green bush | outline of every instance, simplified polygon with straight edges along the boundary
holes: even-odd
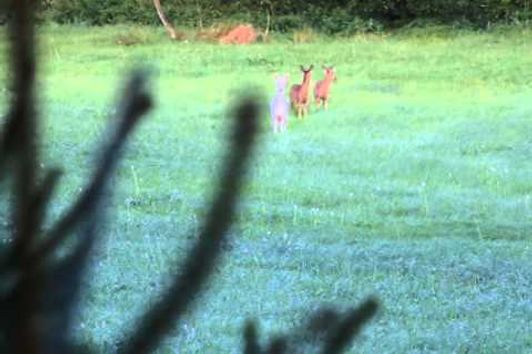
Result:
[[[371,18],[364,19],[353,12],[345,9],[334,8],[324,13],[319,8],[315,7],[309,10],[305,15],[307,23],[312,27],[330,35],[350,35],[359,32],[376,32],[380,31],[384,28],[381,23]]]
[[[151,0],[55,0],[47,8],[46,13],[51,20],[60,23],[85,23],[95,25],[122,23],[155,24],[159,22],[155,9]],[[212,22],[212,19],[222,16],[220,11],[213,7],[214,1],[199,1],[201,7],[199,12],[195,2],[189,1],[163,1],[164,10],[168,18],[177,25],[184,26],[195,26],[198,22],[200,12],[203,21],[206,23]]]
[[[297,30],[302,28],[303,24],[301,20],[301,17],[296,15],[291,14],[289,15],[281,15],[274,18],[272,22],[272,29],[279,32],[287,32]]]
[[[401,26],[420,19],[450,24],[465,24],[480,27],[486,27],[493,23],[508,23],[527,22],[532,19],[532,0],[345,0],[320,0],[311,2],[300,0],[178,0],[163,1],[165,13],[177,26],[197,26],[200,22],[206,26],[219,21],[235,20],[249,22],[262,28],[265,23],[265,14],[270,4],[273,11],[272,28],[280,33],[308,27],[330,34],[349,34],[361,31],[378,31],[383,27]],[[158,20],[151,0],[42,0],[44,11],[48,18],[58,23],[84,23],[97,25],[127,22],[143,24],[157,24]]]
[[[360,13],[362,17],[376,18],[389,24],[396,22],[402,23],[412,20],[422,18],[436,20],[443,23],[468,23],[483,27],[491,23],[500,22],[510,23],[518,21],[527,21],[532,19],[531,12],[532,1],[528,0],[434,0],[430,1],[422,0],[354,0],[349,2],[354,10]]]

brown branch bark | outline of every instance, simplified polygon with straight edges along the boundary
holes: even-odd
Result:
[[[171,23],[167,18],[162,9],[161,5],[160,0],[153,0],[153,3],[156,9],[159,18],[172,40],[177,40],[178,36],[177,32],[174,27]]]
[[[273,15],[273,4],[269,1],[265,1],[266,9],[266,27],[263,34],[263,39],[266,40],[269,34],[271,27],[271,22]]]

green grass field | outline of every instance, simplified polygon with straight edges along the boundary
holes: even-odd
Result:
[[[61,165],[66,171],[50,216],[57,217],[79,192],[89,174],[95,146],[102,138],[124,74],[137,65],[150,68],[157,106],[133,137],[113,185],[108,232],[93,262],[79,319],[78,337],[98,344],[103,352],[112,352],[116,335],[129,328],[153,294],[165,286],[165,275],[180,266],[172,260],[183,256],[195,238],[210,197],[225,144],[228,106],[242,89],[260,88],[270,98],[274,91],[273,73],[288,72],[292,83],[300,80],[299,65],[336,64],[338,77],[328,112],[312,112],[306,121],[291,120],[287,134],[273,135],[269,129],[269,118],[264,114],[264,131],[240,208],[238,223],[232,228],[231,246],[212,283],[195,310],[161,348],[161,353],[238,353],[241,345],[241,330],[246,318],[256,318],[267,336],[291,329],[320,304],[354,305],[371,293],[381,298],[383,309],[353,345],[352,353],[532,353],[532,29],[500,29],[482,33],[436,28],[404,31],[399,34],[338,39],[316,38],[315,43],[295,44],[281,36],[271,43],[237,47],[200,43],[170,43],[161,29],[122,27],[101,28],[48,26],[41,30],[41,95],[43,146],[48,166]],[[2,63],[0,107],[5,111],[7,69]],[[141,41],[133,46],[116,45],[117,38],[133,36]],[[2,60],[5,64],[5,37],[1,39]],[[315,71],[314,80],[322,78],[321,70]]]

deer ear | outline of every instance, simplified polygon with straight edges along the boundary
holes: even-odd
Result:
[[[315,65],[311,64],[308,70],[309,71],[313,70],[314,66]]]

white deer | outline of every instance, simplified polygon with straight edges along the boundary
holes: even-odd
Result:
[[[282,75],[277,75],[275,79],[276,79],[276,95],[272,98],[270,106],[270,110],[272,122],[272,128],[274,133],[281,132],[285,131],[287,129],[288,121],[289,110],[290,108],[288,100],[285,96],[288,83],[288,77],[287,73]]]

